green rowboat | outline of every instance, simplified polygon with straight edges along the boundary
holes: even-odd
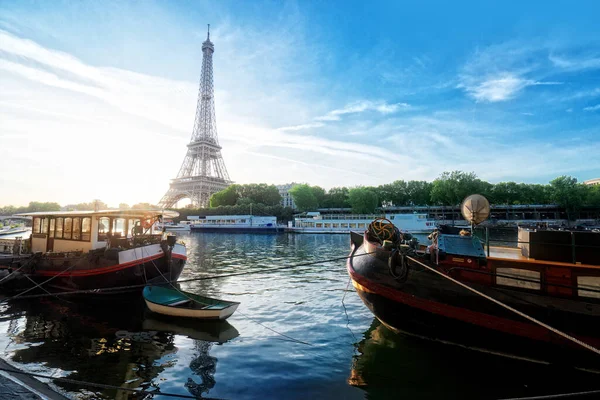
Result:
[[[224,320],[231,316],[240,304],[239,302],[226,301],[202,296],[162,286],[146,286],[143,291],[143,296],[148,307],[152,311],[156,313],[171,316],[192,318],[208,320]]]

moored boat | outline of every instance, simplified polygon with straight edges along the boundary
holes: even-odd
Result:
[[[432,244],[426,247],[417,245],[414,241],[407,243],[390,221],[377,220],[363,234],[351,233],[351,253],[347,263],[347,269],[357,292],[365,304],[384,325],[398,332],[410,329],[425,335],[441,335],[444,340],[463,341],[471,346],[493,348],[498,351],[507,345],[514,351],[519,348],[538,352],[536,356],[567,358],[576,363],[582,360],[582,346],[535,322],[541,322],[593,347],[600,348],[600,333],[595,329],[600,320],[600,234],[589,232],[534,231],[520,237],[520,241],[527,242],[522,248],[483,246],[481,241],[469,231],[442,227],[431,235]],[[600,366],[600,357],[590,352],[596,359]],[[530,318],[517,314],[512,310],[517,310]]]
[[[152,286],[146,286],[143,291],[143,296],[148,307],[152,311],[156,313],[168,316],[193,318],[207,320],[225,320],[235,312],[240,303],[211,298],[163,286],[154,285]]]
[[[155,223],[154,227],[155,231],[159,231],[160,232],[164,231],[175,232],[189,232],[191,225],[191,221],[182,221],[178,223],[171,221],[164,221]]]
[[[141,289],[148,280],[158,276],[167,276],[174,281],[179,277],[187,259],[185,245],[176,242],[176,237],[152,233],[152,225],[163,216],[176,217],[178,213],[171,211],[149,210],[105,210],[95,211],[42,212],[22,214],[33,218],[32,234],[28,242],[28,252],[15,251],[0,258],[0,288],[8,290],[27,289],[35,285],[42,285],[55,290],[73,292],[94,290],[98,293],[115,293]]]
[[[188,218],[191,222],[191,228],[193,231],[208,232],[247,233],[275,233],[284,231],[277,224],[277,220],[275,216],[236,215],[235,215],[213,215],[209,216],[189,216]]]
[[[342,234],[354,231],[364,231],[367,227],[374,219],[382,217],[382,215],[343,214],[322,214],[319,212],[309,212],[302,215],[295,217],[293,223],[291,220],[285,232],[300,233],[338,233]],[[411,214],[393,214],[387,213],[384,217],[393,222],[402,232],[421,233],[425,232],[430,233],[435,227],[435,222],[428,218],[427,214],[409,213]]]
[[[31,229],[30,228],[23,226],[9,227],[11,226],[6,226],[1,228],[0,229],[0,236],[4,236],[13,235],[26,232]]]

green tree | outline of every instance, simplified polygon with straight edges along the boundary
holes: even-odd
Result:
[[[210,201],[210,207],[215,207],[228,205],[231,206],[236,204],[240,197],[238,191],[239,185],[233,184],[225,189],[213,194],[210,198],[209,203]]]
[[[565,207],[567,214],[569,220],[575,220],[580,209],[584,203],[586,191],[584,185],[578,183],[576,178],[568,176],[560,176],[551,181],[550,183],[552,194],[552,198],[555,203],[563,207]]]
[[[348,194],[349,190],[345,187],[333,187],[325,194],[322,206],[328,208],[346,208],[350,207],[348,199]]]
[[[489,196],[489,192],[492,186],[490,183],[481,181],[473,172],[467,173],[460,171],[454,171],[452,172],[445,172],[433,182],[431,189],[431,200],[433,204],[436,204],[452,206],[460,204],[467,196],[476,193]]]
[[[289,192],[293,199],[296,206],[299,211],[307,211],[316,210],[318,207],[318,201],[311,186],[307,184],[298,184],[291,188]]]
[[[16,213],[17,212],[17,208],[15,206],[9,205],[0,208],[0,215],[12,215]]]
[[[59,204],[55,202],[41,202],[31,201],[25,212],[39,212],[56,211],[60,211],[61,208]]]
[[[353,213],[366,214],[373,213],[378,205],[378,198],[376,193],[371,188],[357,187],[349,190],[349,201],[352,208]]]
[[[600,207],[600,185],[593,185],[591,186],[587,186],[585,202],[586,206]]]
[[[324,189],[318,186],[311,186],[312,191],[314,196],[317,201],[317,208],[319,207],[323,207],[325,198],[326,197],[326,193]]]
[[[258,184],[236,185],[236,190],[239,195],[239,199],[249,198],[252,204],[261,204],[273,206],[281,203],[281,196],[276,186],[262,183]]]
[[[408,200],[408,204],[416,206],[422,206],[430,204],[432,184],[428,182],[424,181],[409,181],[406,185],[406,192]]]
[[[119,209],[123,210],[127,210],[131,208],[130,207],[128,204],[124,203],[120,203],[119,205]]]
[[[138,203],[131,206],[131,209],[158,209],[160,208],[156,205],[155,205],[148,203]]]
[[[381,206],[403,206],[408,204],[409,200],[407,189],[407,183],[403,180],[397,180],[389,184],[380,185],[377,189],[378,198]]]

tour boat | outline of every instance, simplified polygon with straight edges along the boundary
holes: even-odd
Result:
[[[1,228],[0,229],[0,236],[2,236],[15,235],[15,234],[27,232],[30,228],[23,226],[12,227],[10,226],[5,226]]]
[[[206,297],[172,288],[157,285],[155,286],[146,286],[143,291],[143,296],[148,307],[152,311],[156,313],[168,316],[193,318],[211,320],[225,320],[235,312],[240,303],[236,302],[222,300]]]
[[[277,220],[275,216],[234,215],[214,215],[212,216],[189,216],[188,219],[191,223],[191,227],[192,231],[211,232],[246,233],[275,233],[283,231],[277,224]]]
[[[189,232],[191,227],[191,221],[182,221],[178,223],[171,221],[165,221],[163,222],[158,222],[154,224],[154,229],[159,232],[166,231],[173,232],[171,231],[180,232]]]
[[[584,350],[600,348],[600,332],[597,328],[600,320],[600,233],[533,230],[520,230],[519,235],[520,248],[495,247],[471,235],[471,231],[442,227],[431,235],[432,244],[426,247],[417,244],[416,240],[406,241],[401,233],[389,220],[376,220],[361,234],[351,233],[351,252],[346,266],[355,289],[365,304],[382,323],[391,329],[400,332],[409,330],[426,336],[435,335],[446,341],[465,343],[470,346],[504,352],[507,345],[513,350],[526,348],[543,357],[565,356],[575,362],[581,361]],[[600,366],[600,355],[589,352],[595,359],[596,367]]]
[[[300,233],[348,233],[354,231],[364,231],[372,220],[382,216],[371,215],[349,214],[345,215],[331,214],[322,214],[319,212],[309,212],[301,216],[295,217],[293,223],[291,220],[286,229],[287,232]],[[435,222],[427,217],[427,214],[386,214],[385,218],[392,221],[401,231],[415,233],[431,232],[435,227]]]
[[[187,260],[185,245],[176,242],[176,237],[152,233],[152,226],[160,217],[178,217],[178,212],[155,210],[104,210],[100,211],[76,211],[40,212],[21,214],[33,218],[32,235],[26,242],[28,252],[22,253],[19,242],[15,241],[13,254],[0,255],[0,288],[20,290],[36,285],[56,290],[73,292],[93,290],[97,293],[114,293],[141,289],[148,280],[158,276],[166,276],[173,281],[177,280]]]

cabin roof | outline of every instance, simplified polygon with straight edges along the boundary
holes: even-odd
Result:
[[[112,217],[135,218],[150,218],[163,215],[162,216],[166,218],[172,218],[180,216],[178,212],[169,210],[156,210],[134,209],[129,210],[110,210],[88,211],[57,211],[35,212],[16,214],[18,216],[44,217],[45,216],[85,216]]]

